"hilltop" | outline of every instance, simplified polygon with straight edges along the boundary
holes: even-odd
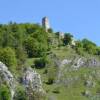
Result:
[[[100,48],[96,44],[89,40],[84,38],[83,40],[75,40],[72,34],[70,33],[54,32],[52,28],[50,27],[49,22],[50,21],[45,20],[48,22],[43,22],[43,26],[36,24],[25,23],[21,23],[19,24],[10,22],[9,24],[0,24],[0,79],[0,100],[55,100],[98,100],[100,92]]]

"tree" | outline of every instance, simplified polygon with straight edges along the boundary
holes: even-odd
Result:
[[[73,35],[72,35],[69,33],[65,33],[63,41],[63,44],[66,45],[71,44]]]
[[[78,55],[83,55],[84,54],[84,50],[82,41],[78,40],[77,42],[76,40],[76,46],[75,47],[76,53],[80,54]]]
[[[7,67],[13,70],[17,65],[16,55],[15,54],[14,50],[9,47],[5,48],[1,48],[0,51],[0,61],[2,61],[5,65],[6,63]]]
[[[35,57],[40,56],[41,51],[40,53],[39,51],[40,49],[39,48],[39,44],[37,40],[31,37],[27,38],[27,39],[24,44],[25,44],[25,48],[29,57]]]
[[[47,33],[44,32],[43,29],[39,29],[39,30],[36,31],[38,32],[33,33],[25,40],[24,45],[26,50],[29,57],[38,57],[43,56],[44,52],[46,52],[48,48],[47,37]]]
[[[22,46],[20,46],[15,49],[16,53],[16,56],[18,64],[19,65],[21,66],[25,64],[27,57],[26,51],[24,50]]]
[[[53,33],[53,29],[51,28],[49,28],[48,31],[49,33]]]
[[[55,78],[57,69],[55,67],[51,67],[51,65],[48,69],[48,73],[47,74],[48,80],[47,84],[53,84],[56,77]]]
[[[87,39],[83,39],[82,41],[84,50],[89,53],[92,54],[96,54],[97,51],[95,50],[97,49],[96,44]]]
[[[100,47],[98,47],[97,50],[97,55],[100,55]]]

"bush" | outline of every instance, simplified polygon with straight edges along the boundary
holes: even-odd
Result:
[[[84,52],[83,48],[79,47],[77,48],[76,49],[76,53],[80,55],[84,56]]]
[[[6,85],[1,85],[0,88],[0,100],[11,100],[11,95],[9,89]]]
[[[16,93],[15,98],[14,96],[14,100],[28,100],[27,96],[23,87],[19,86],[18,86],[16,90],[17,90]]]
[[[35,66],[35,68],[40,68],[38,69],[43,68],[46,66],[46,62],[45,59],[41,58],[40,59],[36,59],[34,62]]]
[[[97,50],[97,55],[100,55],[100,47],[98,47]]]
[[[74,35],[72,35],[69,33],[65,33],[64,36],[63,43],[64,45],[68,45],[71,44],[73,36]]]
[[[49,33],[53,33],[53,29],[51,28],[49,28],[48,31]]]
[[[53,91],[53,93],[57,93],[56,94],[60,93],[60,87],[58,86],[56,86]]]
[[[0,61],[1,61],[5,64],[6,64],[8,68],[13,69],[17,66],[17,62],[16,57],[14,50],[9,47],[5,48],[1,48],[0,51]]]
[[[96,52],[97,47],[96,44],[87,39],[83,39],[82,42],[84,50],[90,54],[96,54],[97,50]]]

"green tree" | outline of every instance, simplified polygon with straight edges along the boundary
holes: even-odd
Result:
[[[100,47],[97,47],[97,55],[100,55]]]
[[[43,54],[47,51],[48,47],[47,38],[47,33],[42,29],[38,29],[37,32],[33,33],[25,40],[24,44],[27,52],[30,58],[31,57],[38,57],[43,56]]]
[[[13,70],[17,65],[16,55],[15,54],[14,50],[9,47],[5,48],[1,48],[0,51],[0,61],[2,61],[5,65],[6,63],[7,67]]]
[[[27,54],[25,50],[24,50],[22,46],[19,47],[16,48],[16,50],[15,48],[17,61],[19,66],[23,66],[25,63],[27,58]]]
[[[53,29],[51,28],[49,28],[48,31],[49,33],[53,33]]]
[[[96,44],[87,39],[83,39],[82,41],[84,50],[89,53],[92,54],[96,54],[97,50],[96,52],[97,47]]]
[[[27,38],[27,40],[25,42],[25,48],[29,57],[35,57],[39,56],[39,55],[40,51],[39,53],[40,48],[39,50],[39,44],[36,39],[35,39],[31,37]]]
[[[73,35],[72,35],[69,33],[65,33],[64,35],[63,44],[66,45],[71,44]]]

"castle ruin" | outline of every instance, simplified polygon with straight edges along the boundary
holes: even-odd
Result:
[[[47,33],[49,28],[50,29],[49,19],[47,17],[43,17],[42,20],[42,25],[45,29]]]

